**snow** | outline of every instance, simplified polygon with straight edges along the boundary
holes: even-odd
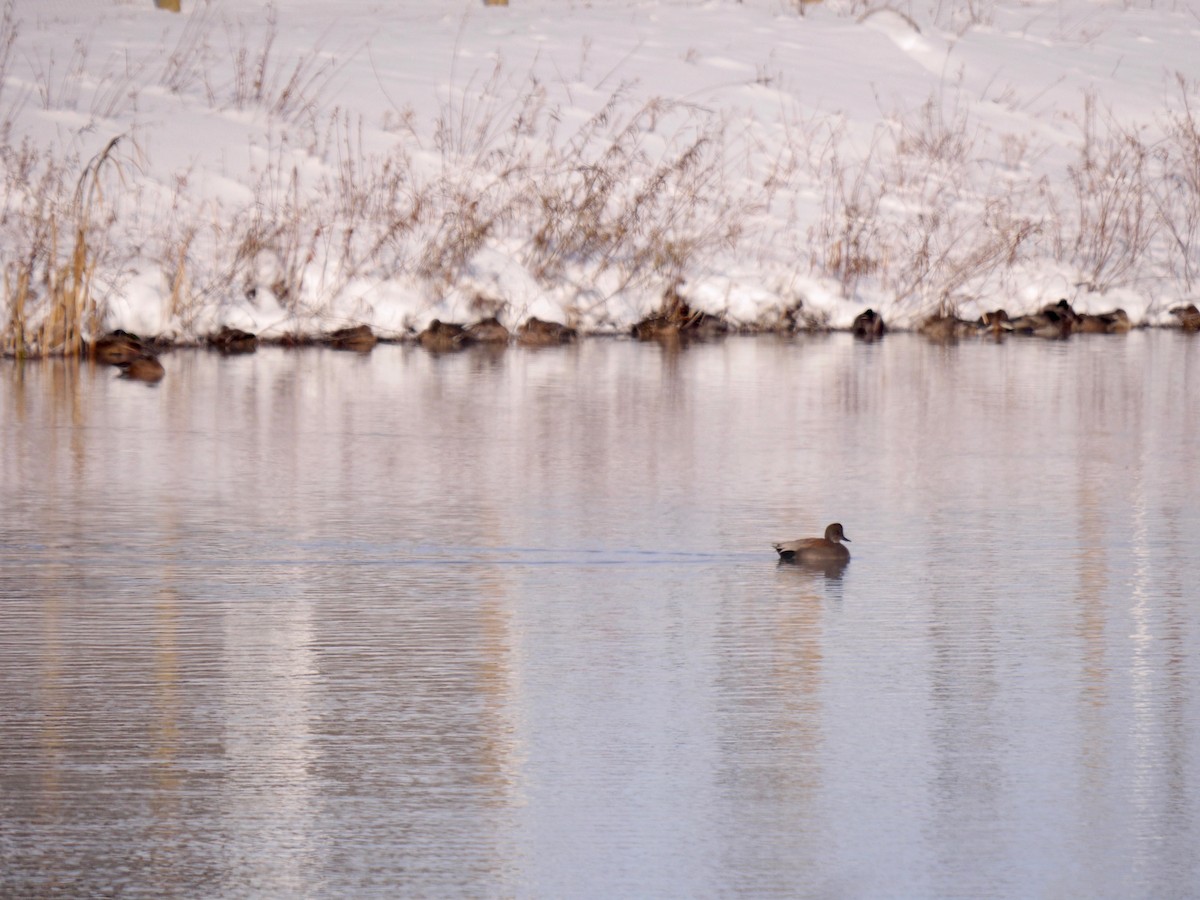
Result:
[[[0,226],[9,316],[22,259],[38,285],[69,260],[77,227],[87,233],[97,328],[194,340],[227,324],[269,336],[366,323],[385,336],[409,336],[433,320],[470,321],[494,314],[512,328],[532,315],[600,332],[626,330],[674,288],[693,307],[746,327],[773,327],[797,309],[813,321],[844,329],[868,305],[902,328],[949,304],[966,318],[1002,306],[1015,315],[1067,296],[1081,312],[1124,307],[1136,323],[1164,324],[1172,306],[1195,301],[1200,229],[1187,230],[1200,205],[1167,132],[1200,84],[1200,10],[1183,0],[1002,0],[969,4],[835,0],[798,6],[784,0],[511,0],[508,7],[376,0],[184,0],[182,15],[156,10],[150,0],[8,0],[0,72],[6,194]],[[1140,170],[1129,159],[1075,189],[1090,112],[1094,156],[1134,145],[1145,152]],[[23,311],[33,321],[49,307],[41,289]],[[58,243],[34,237],[52,218]],[[116,135],[122,138],[108,158],[97,158]],[[1111,216],[1101,241],[1099,215]]]

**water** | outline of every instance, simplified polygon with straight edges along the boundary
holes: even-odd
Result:
[[[680,351],[605,339],[552,350],[434,356],[412,347],[382,346],[366,357],[312,349],[227,358],[191,350],[168,355],[166,380],[154,387],[119,380],[112,369],[59,361],[0,368],[0,896],[303,897],[1200,897],[1200,342],[1174,332],[1137,332],[1127,336],[940,346],[900,334],[868,346],[845,337],[733,338]],[[844,523],[854,558],[840,574],[776,565],[770,543],[818,533],[832,520]]]

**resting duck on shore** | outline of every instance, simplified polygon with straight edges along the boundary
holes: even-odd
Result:
[[[881,315],[869,308],[854,318],[851,331],[854,336],[867,341],[873,340],[883,336],[886,331],[886,326]]]
[[[472,337],[461,324],[444,322],[434,319],[425,330],[418,335],[418,342],[423,348],[436,353],[456,351],[463,348],[472,341]]]
[[[1012,328],[1015,332],[1048,339],[1063,339],[1068,337],[1074,329],[1078,316],[1064,297],[1057,303],[1044,307],[1039,313],[1021,316],[1011,321]]]
[[[918,332],[933,341],[951,341],[961,337],[973,336],[978,334],[978,327],[975,323],[966,321],[950,315],[933,315],[924,320],[918,327]]]
[[[469,326],[466,331],[473,340],[480,343],[497,344],[507,344],[510,338],[510,334],[507,328],[495,317],[489,317]]]
[[[517,338],[520,343],[530,346],[548,346],[566,343],[575,339],[577,331],[559,323],[542,320],[532,316],[518,330]]]
[[[208,345],[223,354],[228,355],[248,354],[256,351],[258,344],[258,339],[254,334],[225,325],[218,332],[208,335],[207,340]]]
[[[1178,319],[1182,328],[1186,331],[1196,331],[1200,330],[1200,312],[1195,305],[1190,303],[1185,306],[1175,307],[1170,310],[1171,314]]]
[[[980,333],[998,338],[1002,337],[1012,331],[1012,324],[1006,311],[1001,308],[983,313],[979,321]]]
[[[1122,309],[1118,308],[1110,312],[1095,314],[1082,314],[1078,316],[1074,324],[1074,331],[1082,333],[1100,333],[1107,334],[1128,332],[1132,325],[1127,313]]]
[[[824,538],[808,538],[774,544],[773,546],[779,554],[781,561],[824,564],[845,562],[850,559],[850,552],[840,541],[851,542],[844,532],[841,523],[833,523],[826,527]]]
[[[326,340],[331,349],[351,351],[361,353],[369,352],[379,341],[369,326],[359,325],[336,330],[327,335]]]

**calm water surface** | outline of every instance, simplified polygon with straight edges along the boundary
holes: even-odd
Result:
[[[412,347],[382,346],[364,357],[314,349],[223,358],[197,350],[172,353],[163,383],[149,388],[84,363],[0,363],[0,895],[94,897],[1198,897],[1200,884],[1200,340],[1167,331],[1125,336],[940,346],[901,334],[867,346],[844,337],[732,339],[679,351],[609,339],[561,349],[434,356]],[[832,520],[844,522],[855,558],[841,574],[776,565],[770,543],[820,532]]]

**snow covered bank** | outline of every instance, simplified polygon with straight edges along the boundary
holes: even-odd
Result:
[[[675,290],[693,309],[751,328],[789,321],[845,328],[868,305],[901,328],[939,310],[971,318],[995,306],[1026,313],[1064,296],[1082,313],[1124,307],[1136,323],[1167,323],[1170,308],[1193,300],[1200,271],[1200,122],[1197,118],[1200,18],[1186,2],[1035,2],[875,4],[843,0],[797,6],[782,0],[676,2],[515,0],[508,7],[308,0],[187,2],[179,15],[157,11],[149,0],[7,0],[0,30],[0,159],[5,185],[0,240],[5,276],[4,351],[46,352],[110,328],[188,340],[231,326],[269,336],[366,324],[387,338],[415,334],[435,319],[470,322],[494,314],[511,328],[532,316],[598,332],[627,330]]]

